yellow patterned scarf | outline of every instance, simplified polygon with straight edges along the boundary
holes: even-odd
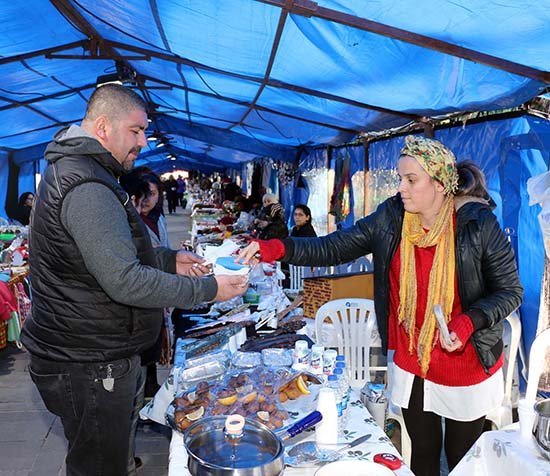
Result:
[[[432,228],[426,233],[422,227],[419,214],[405,212],[401,241],[400,257],[401,261],[398,321],[404,324],[409,336],[409,352],[413,353],[415,341],[417,297],[417,284],[415,254],[415,246],[423,248],[436,246],[434,259],[429,278],[429,285],[425,315],[418,339],[417,346],[417,354],[422,373],[426,376],[430,363],[436,325],[435,316],[433,310],[435,304],[440,304],[443,309],[445,316],[450,316],[453,307],[454,295],[455,263],[454,222],[453,218],[454,208],[454,200],[452,195],[448,195],[445,200]]]

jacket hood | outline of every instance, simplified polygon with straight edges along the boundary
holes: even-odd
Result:
[[[117,177],[123,174],[124,170],[121,164],[113,157],[109,151],[104,148],[98,140],[88,134],[85,130],[78,126],[72,124],[72,126],[62,129],[55,134],[53,141],[48,144],[45,153],[45,158],[49,163],[53,163],[65,156],[88,156],[110,170]]]
[[[484,198],[480,197],[465,195],[467,196],[455,196],[454,201],[455,210],[457,211],[464,206],[470,203],[478,203],[487,207],[492,211],[496,208],[495,202],[489,197]]]

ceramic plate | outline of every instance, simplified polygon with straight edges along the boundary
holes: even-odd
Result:
[[[327,464],[315,472],[315,476],[332,476],[340,474],[344,474],[347,476],[394,476],[395,473],[385,466],[369,461],[347,460],[343,460]]]

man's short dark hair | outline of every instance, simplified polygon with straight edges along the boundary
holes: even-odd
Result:
[[[145,101],[134,91],[121,85],[115,84],[107,84],[97,88],[89,99],[85,115],[85,119],[93,121],[99,116],[104,115],[110,118],[119,118],[121,114],[126,114],[134,110],[139,110],[146,111],[147,107]]]

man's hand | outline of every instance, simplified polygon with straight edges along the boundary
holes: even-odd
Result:
[[[177,252],[176,259],[176,272],[178,275],[182,275],[194,277],[201,277],[209,273],[210,271],[208,267],[201,264],[206,260],[199,256],[194,253],[182,250]]]
[[[235,261],[235,262],[246,265],[254,265],[259,262],[258,258],[258,254],[260,249],[260,245],[257,241],[253,241],[240,251],[238,256]]]
[[[248,287],[248,279],[246,276],[228,275],[219,275],[215,277],[218,285],[218,290],[214,300],[217,301],[225,301],[241,295],[245,293]]]

